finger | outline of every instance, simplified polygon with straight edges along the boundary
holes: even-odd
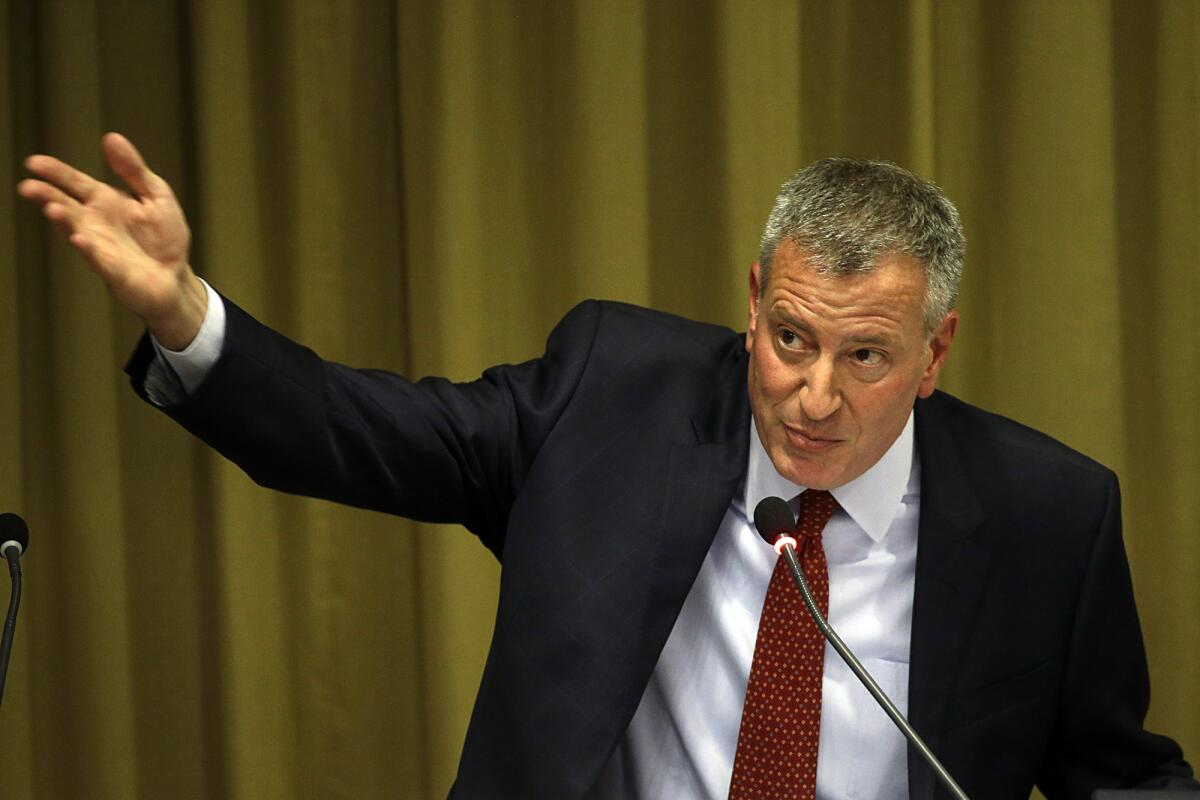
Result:
[[[144,197],[157,197],[166,185],[164,181],[149,169],[140,153],[128,139],[119,133],[109,132],[102,138],[102,149],[108,163],[115,173],[138,195]]]
[[[59,203],[65,205],[70,205],[78,202],[54,186],[43,181],[32,179],[27,179],[18,184],[17,191],[21,197],[44,206],[49,203]]]
[[[33,155],[26,159],[25,166],[31,172],[74,198],[84,202],[103,184],[85,173],[72,167],[59,159],[44,155]]]
[[[102,278],[109,286],[110,290],[117,289],[117,284],[128,281],[128,274],[118,253],[120,246],[107,230],[100,229],[84,229],[71,233],[68,237],[68,241],[84,258],[92,270]]]
[[[49,203],[43,207],[43,212],[46,217],[52,221],[58,223],[71,223],[78,216],[72,213],[72,206],[58,203]]]
[[[70,245],[83,255],[92,268],[107,280],[112,275],[112,270],[106,258],[106,251],[111,249],[111,243],[107,242],[103,231],[82,229],[67,231],[67,239]]]
[[[71,207],[56,203],[49,203],[42,207],[42,214],[60,231],[63,236],[69,240],[79,232],[81,227],[81,220],[79,216],[71,211]],[[82,208],[72,201],[75,209]]]
[[[65,234],[69,236],[80,228],[82,221],[82,206],[73,202],[70,204],[50,203],[42,207],[43,215],[52,222]]]
[[[82,232],[76,231],[68,234],[68,243],[82,255],[92,268],[103,276],[106,270],[97,257],[97,243],[93,238]]]

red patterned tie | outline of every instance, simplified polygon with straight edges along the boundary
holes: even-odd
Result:
[[[745,699],[729,794],[730,800],[794,799],[810,800],[814,799],[821,712],[824,638],[809,615],[784,559],[778,558],[764,602]],[[828,614],[828,571],[820,534],[838,505],[828,491],[809,490],[800,495],[799,535],[802,566],[811,590],[823,614]]]

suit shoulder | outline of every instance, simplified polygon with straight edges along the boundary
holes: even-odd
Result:
[[[935,418],[938,424],[946,427],[961,442],[980,445],[989,451],[1003,451],[1008,459],[1021,463],[1053,464],[1057,468],[1093,475],[1097,478],[1115,479],[1114,473],[1106,466],[1046,434],[1010,418],[980,408],[941,391],[937,391],[930,397],[918,403],[918,415]]]
[[[603,354],[621,358],[636,356],[643,358],[667,357],[686,360],[690,355],[700,360],[734,354],[742,347],[742,335],[724,326],[696,321],[673,314],[616,301],[598,300],[585,300],[569,311],[551,334],[549,342],[587,340],[589,346]]]
[[[682,337],[696,342],[702,346],[706,344],[723,345],[734,339],[739,339],[740,335],[725,326],[697,321],[671,313],[617,301],[589,299],[579,303],[565,316],[563,322],[577,318],[594,320],[595,325],[613,326],[632,331]]]

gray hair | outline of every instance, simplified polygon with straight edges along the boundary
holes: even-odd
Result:
[[[931,332],[956,303],[966,241],[956,208],[937,186],[890,162],[829,157],[801,169],[782,186],[769,217],[760,244],[760,293],[767,286],[773,256],[782,242],[791,241],[801,248],[820,272],[836,274],[872,270],[882,255],[907,254],[924,265],[926,285],[922,311],[926,330]]]

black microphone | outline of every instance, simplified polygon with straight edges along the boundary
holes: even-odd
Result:
[[[8,512],[0,514],[0,553],[7,555],[7,551],[10,546],[16,546],[18,556],[24,552],[28,545],[29,537],[27,523],[18,515]]]
[[[791,538],[794,546],[795,541],[792,535],[796,528],[796,519],[787,502],[779,497],[772,496],[765,498],[759,502],[753,513],[754,523],[761,537],[774,547],[781,536]]]
[[[793,534],[796,528],[794,516],[786,501],[778,497],[768,497],[761,500],[754,510],[754,523],[761,537],[776,550],[785,561],[801,594],[809,614],[827,640],[901,732],[918,751],[952,795],[959,800],[970,800],[965,793],[909,723],[824,618],[810,589],[795,552],[796,540]]]
[[[22,583],[19,557],[27,550],[29,540],[28,527],[21,517],[12,513],[2,513],[0,517],[0,551],[8,562],[12,586],[9,608],[0,642],[0,703],[2,698],[15,630],[16,618],[20,603]]]

